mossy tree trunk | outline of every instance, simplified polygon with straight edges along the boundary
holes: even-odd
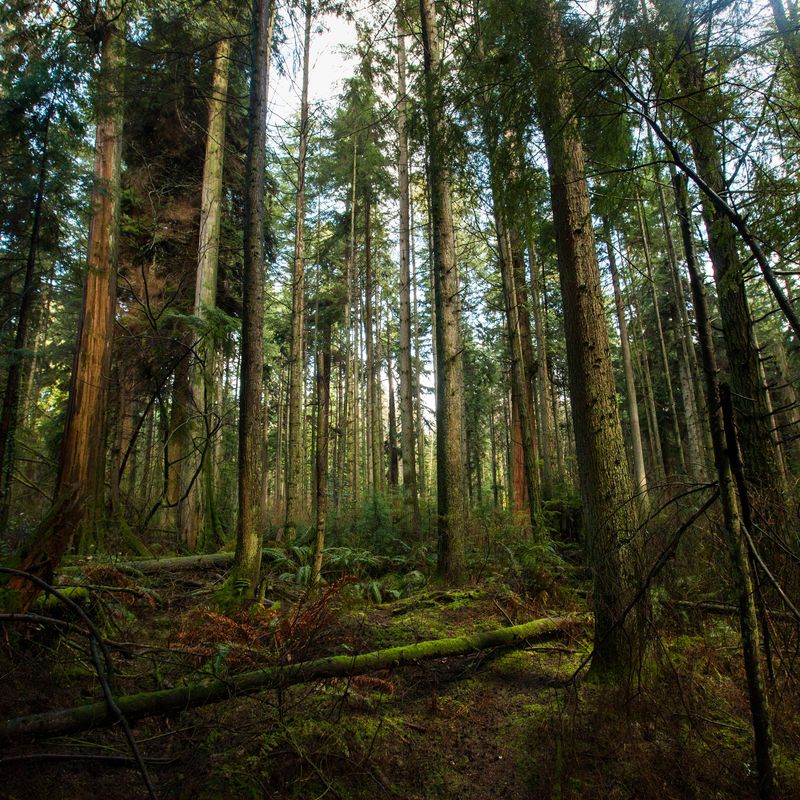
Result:
[[[754,734],[760,798],[767,800],[775,796],[772,756],[772,739],[769,708],[760,655],[760,640],[752,577],[744,527],[731,466],[732,444],[724,428],[720,388],[717,378],[717,367],[710,320],[700,271],[695,254],[685,177],[677,177],[673,179],[689,274],[706,383],[706,400],[724,523],[724,527],[737,597],[743,655]]]
[[[220,238],[227,101],[231,45],[229,37],[222,37],[217,44],[214,59],[211,93],[208,102],[208,122],[201,194],[199,253],[195,290],[194,315],[205,320],[216,307]],[[194,524],[183,533],[184,540],[191,544],[219,543],[222,537],[216,510],[213,460],[208,449],[203,459],[199,477],[187,496],[188,519]],[[209,437],[216,426],[214,410],[215,398],[216,348],[213,333],[208,331],[199,346],[198,362],[195,366],[192,385],[195,416],[193,423],[193,440],[202,441]]]

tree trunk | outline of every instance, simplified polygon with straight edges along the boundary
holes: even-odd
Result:
[[[317,426],[315,459],[316,489],[315,516],[316,539],[312,572],[312,584],[317,585],[320,580],[326,531],[326,520],[328,504],[328,464],[329,446],[331,339],[330,324],[325,324],[320,332],[321,340],[317,355]]]
[[[530,346],[530,325],[524,326],[522,319],[523,315],[516,283],[517,276],[514,261],[522,255],[514,251],[512,234],[505,225],[505,213],[496,205],[495,212],[500,250],[500,262],[511,365],[512,399],[512,437],[514,452],[512,459],[513,470],[522,480],[515,481],[514,509],[521,510],[527,507],[531,533],[538,531],[538,513],[540,506],[537,457],[535,445],[536,431],[533,419],[533,376],[529,373],[530,359],[526,357],[523,340],[526,334]],[[498,190],[496,203],[501,202]]]
[[[421,399],[421,386],[422,364],[420,341],[420,318],[417,299],[417,288],[418,284],[415,251],[415,237],[411,235],[411,274],[413,298],[414,334],[415,395],[414,397],[416,417],[418,472],[419,493],[427,497],[425,436],[424,427],[424,414]],[[413,207],[409,201],[409,228],[410,232],[414,230],[413,222],[414,218]]]
[[[541,47],[536,61],[541,65],[537,96],[551,179],[551,192],[563,302],[572,412],[589,558],[593,573],[595,633],[592,669],[596,674],[623,672],[632,681],[643,656],[649,606],[643,596],[635,602],[638,587],[636,538],[638,522],[619,417],[586,179],[583,149],[574,112],[574,102],[568,79],[561,66],[567,62],[559,15],[553,0],[544,0],[541,9]]]
[[[376,346],[374,326],[374,279],[372,263],[372,226],[371,222],[372,208],[371,199],[368,195],[363,198],[364,208],[364,260],[365,268],[364,277],[365,281],[364,296],[364,328],[366,355],[366,397],[367,433],[371,473],[372,492],[379,492],[381,488],[382,458],[377,395],[378,391]]]
[[[248,142],[245,168],[244,245],[242,300],[242,334],[239,437],[238,457],[239,462],[238,517],[234,580],[247,585],[249,598],[254,595],[259,581],[263,527],[261,516],[261,488],[263,416],[262,397],[263,359],[265,171],[266,120],[269,78],[270,56],[275,7],[273,0],[253,0],[252,10],[250,95],[248,117]]]
[[[21,556],[19,567],[48,581],[75,535],[88,536],[96,533],[97,516],[102,504],[106,422],[107,384],[111,377],[111,360],[116,299],[116,273],[119,231],[121,151],[123,118],[122,69],[125,57],[125,18],[120,10],[107,14],[114,21],[100,20],[101,47],[94,171],[86,273],[81,314],[54,495],[55,499],[53,514],[44,522]],[[11,587],[22,590],[22,606],[26,608],[38,593],[28,585],[12,581]]]
[[[769,431],[766,395],[759,375],[759,354],[753,338],[753,325],[744,282],[745,270],[738,253],[737,232],[729,218],[706,193],[701,192],[701,205],[717,291],[721,325],[729,364],[729,372],[747,477],[757,489],[759,509],[765,519],[775,522],[782,528],[785,521],[786,487],[781,475],[779,456]],[[721,153],[714,128],[705,122],[707,111],[703,104],[711,102],[706,91],[704,68],[694,51],[693,30],[682,31],[686,38],[685,56],[677,62],[679,84],[687,99],[682,115],[688,130],[687,136],[699,176],[717,196],[724,197],[727,192]]]
[[[398,81],[397,126],[399,152],[398,161],[398,182],[400,213],[399,242],[399,403],[400,407],[404,513],[405,534],[417,540],[420,534],[420,516],[417,480],[411,353],[411,279],[409,266],[410,254],[410,203],[407,132],[406,127],[408,101],[406,83],[406,64],[405,29],[403,11],[398,4],[397,17],[398,55]]]
[[[705,482],[709,452],[711,448],[709,429],[705,423],[697,397],[699,386],[698,365],[681,274],[662,181],[662,175],[651,133],[648,129],[649,148],[654,166],[660,216],[666,242],[673,298],[678,313],[673,325],[676,336],[680,343],[681,366],[679,370],[689,444],[690,457],[687,464],[691,476]]]
[[[465,570],[464,533],[467,512],[462,443],[464,391],[460,315],[459,281],[456,262],[450,186],[450,170],[447,164],[447,134],[444,113],[439,38],[434,0],[420,0],[424,57],[425,93],[425,110],[428,123],[428,166],[431,189],[431,216],[434,238],[433,251],[436,319],[437,371],[436,403],[437,433],[438,575],[453,583],[462,582]]]
[[[202,319],[207,317],[207,311],[216,308],[216,301],[220,236],[224,154],[228,84],[230,65],[230,38],[221,38],[217,44],[214,60],[211,92],[208,102],[208,123],[201,195],[199,253],[195,290],[194,315]],[[212,335],[207,331],[204,338],[198,345],[200,361],[195,367],[193,375],[193,396],[195,416],[193,423],[193,436],[196,442],[207,439],[215,427],[214,403],[216,398],[215,379],[216,346]],[[196,528],[183,530],[183,540],[196,542],[206,537],[206,528],[211,528],[210,542],[219,543],[221,538],[216,512],[214,476],[214,461],[210,452],[206,452],[199,477],[186,498],[187,512],[185,516]]]
[[[310,68],[310,46],[312,15],[312,5],[308,0],[305,4],[305,17],[301,106],[297,180],[295,199],[295,243],[292,273],[292,311],[290,341],[290,382],[288,462],[286,496],[285,537],[288,542],[293,541],[301,511],[301,495],[303,483],[305,444],[302,434],[303,426],[303,410],[305,351],[305,187],[310,120],[309,113],[308,89]]]
[[[531,298],[537,354],[537,405],[540,410],[539,438],[540,444],[539,450],[542,461],[542,494],[545,499],[552,497],[554,492],[556,479],[560,477],[560,458],[556,457],[554,466],[553,454],[558,448],[556,425],[552,410],[547,339],[539,293],[539,265],[531,234],[529,233],[528,240]]]
[[[496,630],[446,639],[431,640],[357,655],[350,654],[260,669],[235,675],[223,680],[213,680],[181,687],[115,698],[117,706],[127,720],[177,713],[193,708],[224,701],[233,697],[325,679],[341,678],[409,665],[424,660],[462,656],[497,647],[514,647],[534,638],[550,635],[584,622],[586,617],[547,618]],[[71,734],[115,724],[119,717],[110,714],[107,704],[102,702],[8,720],[0,724],[0,742],[7,743]]]
[[[760,658],[759,634],[747,546],[731,466],[731,443],[726,440],[721,405],[720,388],[716,378],[717,368],[710,323],[704,289],[695,256],[688,205],[685,178],[675,178],[674,184],[691,285],[706,382],[706,398],[726,536],[737,595],[744,662],[755,740],[755,748],[759,782],[759,797],[768,800],[774,796],[770,715]]]
[[[608,220],[604,218],[603,223],[605,241],[613,287],[616,312],[618,322],[626,387],[627,402],[630,422],[633,460],[633,477],[634,491],[641,496],[643,507],[647,507],[647,483],[638,408],[638,400],[626,319],[610,226]]]
[[[397,427],[394,384],[391,353],[390,326],[387,319],[386,344],[388,388],[388,434],[389,458],[388,482],[390,489],[396,490],[399,482],[399,465],[397,437]]]
[[[659,348],[669,407],[668,411],[672,427],[674,439],[674,448],[678,458],[678,464],[681,474],[686,475],[686,462],[683,444],[683,439],[679,422],[672,381],[668,354],[663,329],[658,292],[651,255],[649,232],[642,202],[637,200],[637,213],[647,274],[647,279],[653,306]]]

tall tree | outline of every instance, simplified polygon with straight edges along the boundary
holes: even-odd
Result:
[[[746,270],[738,251],[738,234],[727,214],[705,192],[701,194],[701,204],[717,291],[721,323],[737,415],[741,429],[741,444],[750,479],[758,489],[762,500],[762,511],[767,519],[780,520],[785,505],[786,489],[780,464],[780,455],[771,436],[766,392],[760,377],[758,349],[755,344],[752,317],[745,285]],[[726,105],[719,93],[706,82],[708,66],[702,44],[698,42],[698,23],[685,8],[668,0],[661,0],[658,7],[664,32],[665,57],[670,57],[682,95],[677,111],[686,129],[686,136],[699,176],[716,195],[724,198],[728,193],[721,141],[715,126],[724,122]]]
[[[201,194],[200,223],[197,275],[195,286],[194,314],[201,319],[207,319],[216,306],[222,210],[222,194],[228,83],[229,79],[231,42],[227,36],[221,36],[215,48],[211,90],[208,101],[208,119]],[[205,445],[199,481],[194,482],[186,501],[190,523],[184,538],[191,545],[196,543],[205,526],[211,526],[212,532],[211,541],[220,539],[214,494],[214,475],[211,453]],[[214,335],[206,331],[193,378],[193,404],[196,410],[195,439],[207,439],[215,425],[212,413],[216,394],[215,382],[216,366]]]
[[[592,668],[597,674],[625,672],[631,677],[644,653],[648,613],[645,597],[636,601],[638,564],[637,537],[639,526],[619,417],[585,170],[584,152],[575,112],[576,106],[567,69],[568,61],[558,10],[553,0],[543,0],[534,13],[538,40],[531,48],[532,67],[537,70],[536,98],[550,172],[552,203],[564,313],[571,406],[584,515],[586,544],[593,575],[595,628]]]
[[[123,116],[122,68],[125,60],[125,17],[118,7],[108,5],[93,21],[90,33],[100,38],[100,68],[97,78],[97,97],[94,176],[83,301],[54,497],[54,507],[22,554],[19,567],[49,580],[75,535],[90,537],[96,534],[103,500],[105,453],[105,427],[108,383],[111,378],[111,348],[113,342],[120,204],[120,180]],[[19,580],[15,586],[21,593],[23,607],[27,607],[39,591]]]
[[[440,576],[453,583],[463,581],[465,568],[464,528],[466,521],[467,503],[462,443],[463,427],[463,393],[464,389],[460,321],[459,277],[456,260],[452,210],[450,169],[448,163],[447,135],[442,78],[443,69],[436,11],[434,0],[420,0],[424,62],[425,104],[428,138],[428,171],[430,187],[430,213],[433,232],[433,271],[436,318],[435,327],[436,357],[436,433],[438,553],[437,570]]]
[[[406,26],[403,6],[398,2],[397,12],[398,84],[397,119],[398,153],[398,183],[400,219],[399,242],[399,398],[401,425],[401,443],[406,533],[419,537],[420,515],[417,484],[413,401],[414,391],[411,360],[411,292],[410,257],[410,206],[407,121],[408,105],[406,78]]]
[[[706,399],[726,537],[737,599],[744,662],[754,734],[760,798],[767,800],[775,796],[772,751],[772,736],[769,706],[761,662],[761,650],[748,545],[749,533],[746,529],[734,478],[732,465],[739,454],[731,418],[725,425],[723,396],[717,377],[718,371],[705,293],[695,253],[685,177],[674,176],[673,182],[690,279],[706,383]]]
[[[290,541],[295,537],[297,523],[301,512],[304,456],[304,443],[302,437],[304,371],[305,363],[305,188],[310,117],[308,93],[310,66],[310,51],[312,16],[312,6],[310,0],[306,0],[303,7],[305,16],[303,50],[302,86],[298,159],[295,193],[295,236],[291,286],[292,296],[292,310],[290,344],[289,410],[285,528],[286,539]]]
[[[263,415],[262,396],[263,374],[264,265],[266,120],[270,67],[270,56],[274,16],[274,0],[254,0],[252,8],[250,92],[248,119],[248,139],[245,172],[246,187],[244,217],[244,253],[242,295],[242,339],[240,393],[238,519],[235,561],[235,581],[240,581],[237,591],[245,588],[251,597],[255,591],[259,580],[263,526],[261,498]]]

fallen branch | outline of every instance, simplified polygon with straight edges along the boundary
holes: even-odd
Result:
[[[459,656],[496,647],[509,647],[589,621],[587,614],[559,618],[546,618],[507,628],[453,638],[425,641],[409,645],[390,648],[360,655],[341,655],[242,673],[224,681],[217,680],[175,688],[114,698],[117,709],[128,720],[175,713],[194,707],[216,703],[236,696],[328,678],[341,678],[409,664],[420,660]],[[118,714],[110,712],[106,702],[101,701],[87,705],[36,714],[0,722],[0,743],[70,734],[115,724],[118,720]]]

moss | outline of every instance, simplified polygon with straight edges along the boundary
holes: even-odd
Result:
[[[559,696],[540,703],[524,703],[518,712],[508,715],[505,728],[498,737],[498,747],[510,747],[513,757],[515,768],[527,786],[538,796],[540,790],[545,784],[551,787],[550,797],[560,797],[562,793],[563,773],[562,744],[560,730],[557,721],[563,709],[563,702]],[[554,756],[544,754],[541,747],[536,744],[542,740],[549,741],[554,751]]]
[[[240,609],[247,602],[251,599],[250,583],[245,579],[237,578],[233,572],[214,595],[214,599],[221,612],[228,614]]]
[[[539,665],[540,660],[535,653],[524,650],[510,650],[491,661],[486,670],[492,676],[503,679],[516,680],[528,673]],[[537,669],[537,676],[541,671]]]
[[[781,796],[800,796],[800,755],[795,752],[787,752],[784,748],[776,747],[773,752],[773,761],[777,785],[779,787]]]
[[[65,587],[56,587],[62,596],[80,605],[86,605],[91,601],[92,597],[91,593],[86,587],[80,586],[69,586]],[[52,594],[44,593],[39,596],[34,604],[34,608],[45,609],[51,610],[52,609],[63,607],[62,601]]]

